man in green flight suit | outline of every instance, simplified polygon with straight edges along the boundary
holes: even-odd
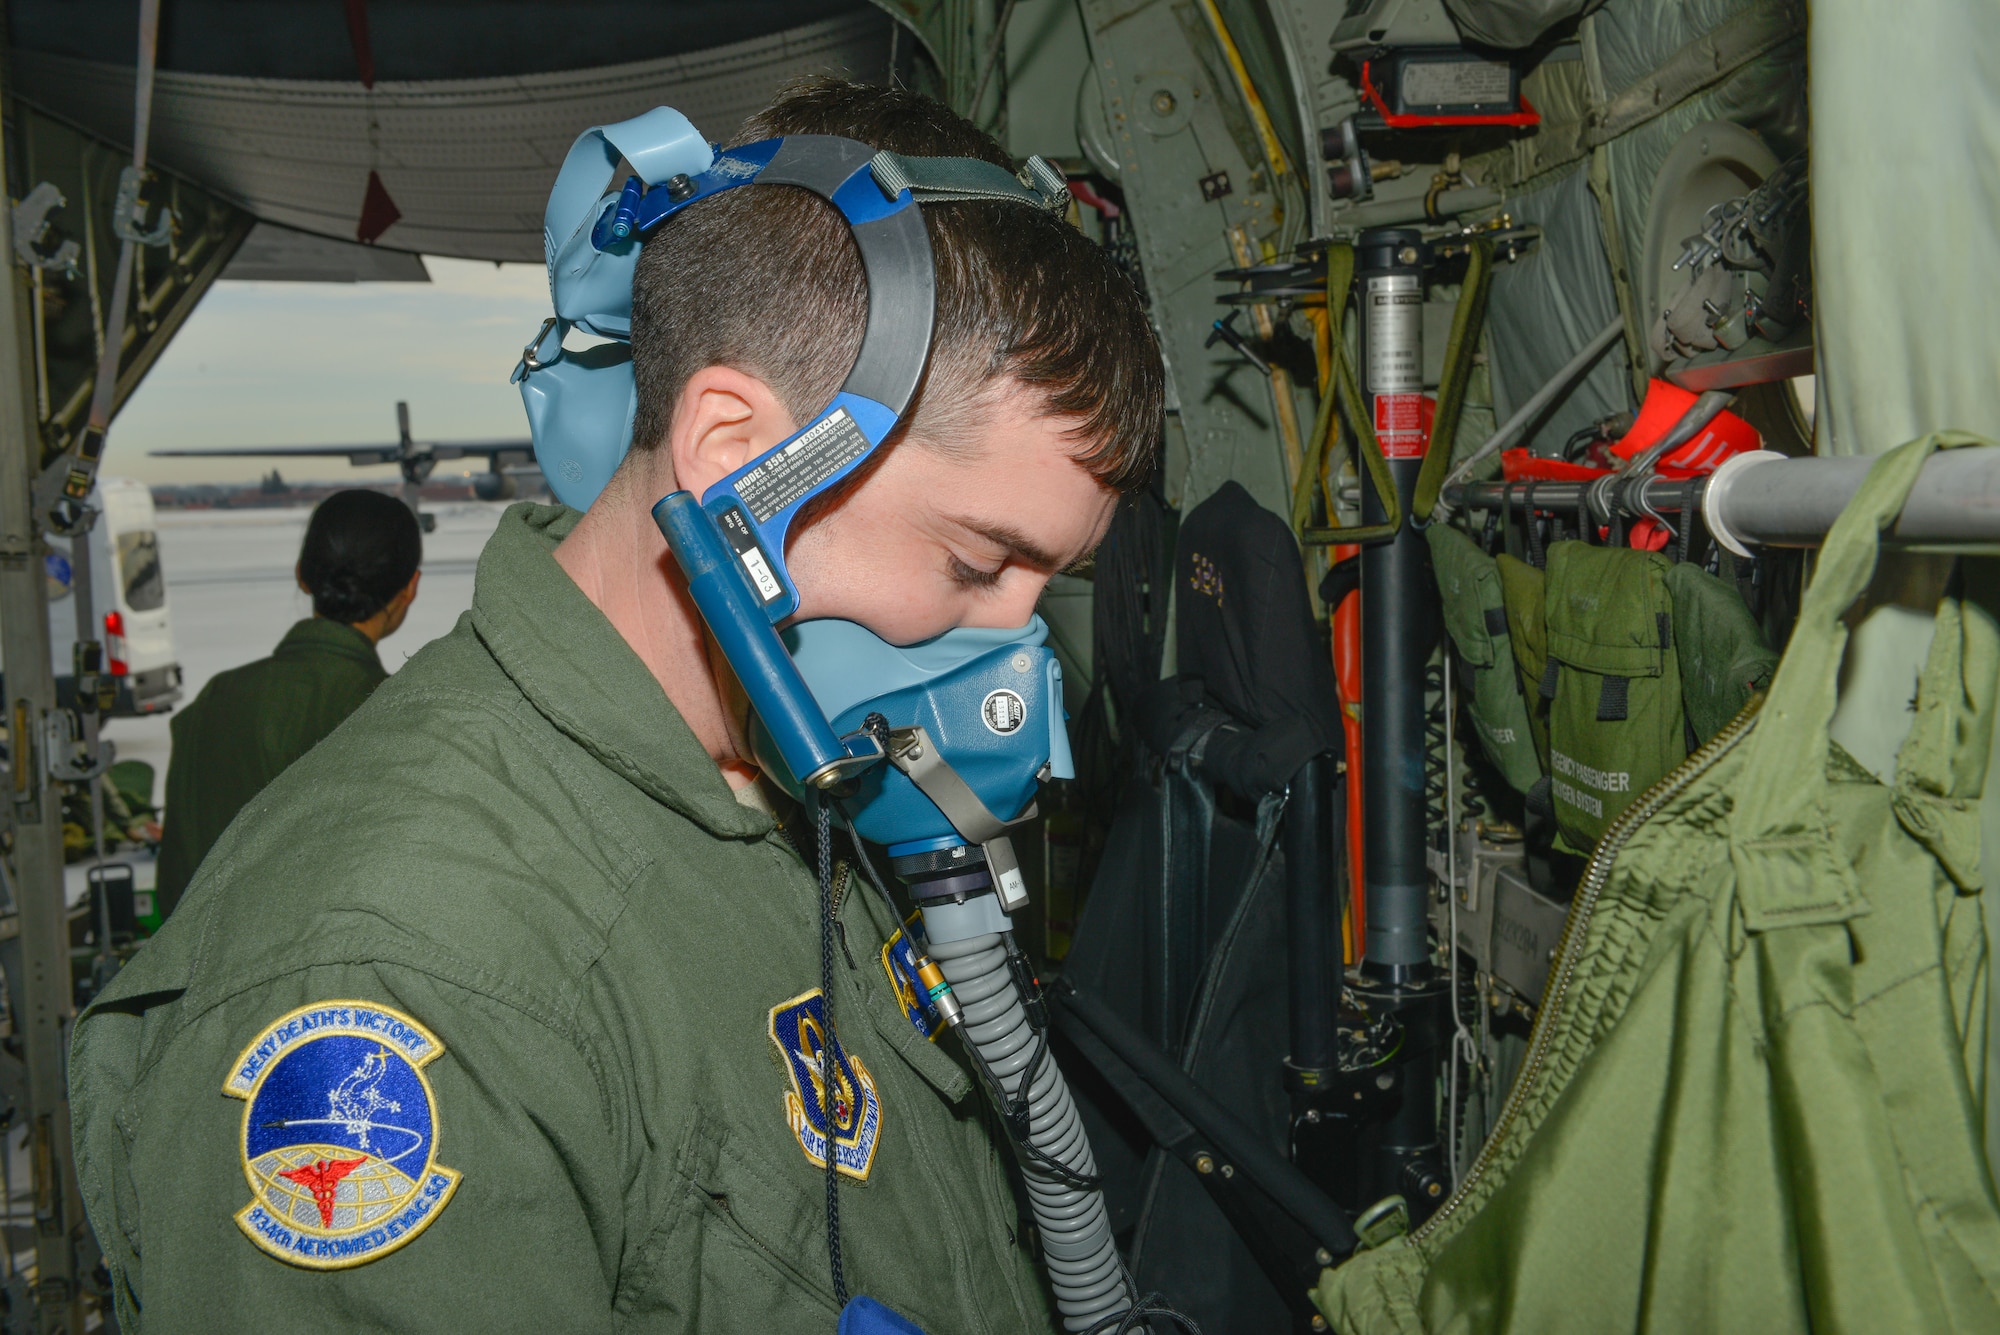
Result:
[[[854,360],[869,298],[841,217],[801,190],[749,185],[698,202],[646,240],[634,289],[632,351],[639,398],[633,449],[589,512],[517,505],[482,554],[470,614],[411,660],[341,730],[254,799],[214,849],[178,912],[78,1022],[71,1081],[82,1187],[126,1329],[179,1330],[833,1332],[839,1314],[829,1274],[823,1150],[798,1108],[817,1104],[818,887],[764,800],[744,739],[740,690],[709,637],[648,510],[675,488],[696,494],[785,439],[829,401]],[[936,332],[920,397],[863,477],[795,526],[789,555],[804,618],[844,617],[902,644],[954,627],[1023,625],[1050,575],[1094,549],[1122,491],[1150,472],[1162,420],[1162,369],[1137,293],[1107,255],[1059,218],[1002,202],[925,205],[937,273]],[[1049,1306],[1021,1238],[994,1122],[953,1045],[929,1042],[881,962],[897,925],[870,894],[845,894],[835,911],[845,949],[832,966],[839,1094],[870,1106],[840,1143],[840,1216],[847,1282],[938,1335],[1048,1330]],[[823,80],[795,89],[745,127],[744,138],[831,133],[911,156],[970,155],[1012,167],[1000,146],[943,107],[902,91]]]
[[[417,593],[422,546],[419,525],[407,506],[384,493],[353,489],[330,495],[316,507],[308,524],[296,571],[299,587],[313,598],[313,616],[292,626],[270,657],[218,675],[172,721],[172,756],[167,777],[165,826],[159,854],[156,887],[162,914],[170,913],[215,842],[246,803],[347,718],[387,676],[375,646],[400,627]]]

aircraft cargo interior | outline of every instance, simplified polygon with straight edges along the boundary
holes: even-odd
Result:
[[[2000,339],[2000,7],[1977,0],[279,0],[3,0],[0,98],[9,278],[0,293],[0,1335],[319,1330],[1408,1335],[2000,1330],[2000,1004],[1991,977],[2000,866]],[[358,374],[386,411],[368,440],[210,332],[337,284],[360,324],[295,383]],[[161,397],[194,342],[237,392],[303,405],[237,431],[193,390]],[[464,293],[506,290],[510,323],[453,398],[425,383],[492,324]]]

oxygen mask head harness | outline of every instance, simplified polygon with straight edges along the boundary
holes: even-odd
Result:
[[[789,525],[809,502],[842,486],[899,423],[921,380],[931,347],[935,277],[929,236],[918,206],[927,201],[996,199],[1053,211],[1068,206],[1064,177],[1037,157],[1017,176],[981,159],[904,157],[836,136],[793,135],[721,150],[672,109],[658,108],[632,120],[589,130],[575,142],[560,171],[546,211],[544,237],[555,313],[525,350],[516,371],[541,467],[556,497],[579,509],[592,503],[630,447],[637,401],[629,347],[633,282],[641,239],[685,208],[739,185],[782,184],[810,190],[836,207],[851,228],[867,280],[868,310],[861,346],[838,394],[805,427],[697,497],[677,490],[652,511],[687,580],[691,595],[753,705],[752,742],[758,761],[790,790],[838,793],[857,833],[883,845],[919,894],[962,901],[989,875],[1007,912],[1025,903],[1025,889],[1005,829],[1029,816],[1039,780],[1073,775],[1062,711],[1060,673],[1039,616],[1019,630],[958,629],[911,647],[893,647],[855,623],[822,619],[777,629],[800,605],[784,556]],[[575,327],[613,341],[579,352],[564,350],[563,339]],[[621,157],[635,172],[615,194],[602,191]]]

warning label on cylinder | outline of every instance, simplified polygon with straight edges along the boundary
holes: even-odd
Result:
[[[1435,403],[1431,396],[1419,393],[1379,394],[1374,401],[1374,428],[1385,457],[1389,459],[1416,459],[1424,456],[1434,417]]]
[[[1422,389],[1422,321],[1423,299],[1420,281],[1414,274],[1370,275],[1365,284],[1365,307],[1366,387],[1370,393],[1391,394]]]

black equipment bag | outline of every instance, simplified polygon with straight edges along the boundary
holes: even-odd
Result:
[[[1289,1050],[1285,867],[1277,836],[1286,784],[1304,761],[1339,748],[1341,725],[1328,645],[1311,612],[1299,549],[1287,524],[1230,482],[1187,515],[1180,528],[1174,561],[1176,676],[1160,682],[1121,718],[1123,732],[1141,732],[1152,759],[1129,772],[1063,975],[1140,1028],[1277,1154],[1288,1157],[1289,1103],[1281,1073]],[[1282,1293],[1191,1169],[1157,1149],[1121,1100],[1071,1045],[1060,1049],[1102,1172],[1113,1224],[1141,1291],[1159,1291],[1212,1335],[1259,1334],[1296,1325],[1298,1293]],[[1338,785],[1328,785],[1333,819],[1345,810]]]

